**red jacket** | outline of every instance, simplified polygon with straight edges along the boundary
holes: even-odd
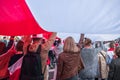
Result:
[[[10,50],[4,54],[0,56],[0,79],[4,78],[9,77],[8,66],[10,59],[16,52],[15,50]]]

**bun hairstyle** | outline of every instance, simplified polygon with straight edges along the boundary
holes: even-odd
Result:
[[[90,46],[92,42],[91,39],[87,38],[84,38],[84,46],[88,45],[89,46]]]
[[[23,51],[23,47],[24,43],[23,41],[19,40],[16,46],[16,50],[19,51]]]

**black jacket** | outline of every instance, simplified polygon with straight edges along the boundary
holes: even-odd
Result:
[[[110,70],[109,71],[108,80],[120,80],[120,57],[116,58],[118,59],[113,59],[110,65],[109,64]]]

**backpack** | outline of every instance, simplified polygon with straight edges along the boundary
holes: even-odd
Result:
[[[30,45],[27,47],[27,54],[23,57],[23,61],[21,69],[20,80],[44,80],[44,74],[42,72],[42,67],[40,53],[41,49],[41,45],[40,44],[36,52],[31,52],[28,50]]]

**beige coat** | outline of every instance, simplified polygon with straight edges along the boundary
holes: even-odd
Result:
[[[98,54],[99,64],[100,78],[104,79],[108,77],[108,65],[106,63],[106,52],[102,50],[102,52],[101,50]]]
[[[48,52],[53,44],[55,40],[57,32],[56,34],[54,31],[47,41],[43,44],[42,43],[40,55],[41,56],[42,64],[42,72],[43,72],[46,65],[46,64],[48,57]],[[27,50],[27,46],[30,44],[30,40],[31,41],[29,37],[26,37],[24,47],[24,52],[25,54]],[[37,44],[33,44],[29,47],[29,51],[37,52],[36,51],[39,45],[37,42]],[[44,75],[45,79],[43,80],[47,80],[47,74],[48,76],[47,71],[48,71],[46,67],[46,71]]]

